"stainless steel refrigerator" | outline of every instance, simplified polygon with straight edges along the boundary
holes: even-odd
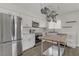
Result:
[[[21,55],[22,53],[22,45],[21,32],[21,22],[22,18],[18,16],[14,16],[9,14],[0,13],[0,56],[8,56],[17,55]],[[14,45],[15,45],[15,46],[14,47]],[[14,51],[13,52],[13,50],[14,50]]]

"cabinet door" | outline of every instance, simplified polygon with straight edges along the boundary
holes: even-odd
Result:
[[[3,56],[12,56],[12,43],[11,42],[9,43],[2,44],[3,50]]]
[[[33,18],[29,16],[25,16],[24,18],[23,16],[22,25],[28,27],[32,27],[32,22]]]
[[[34,46],[35,44],[35,34],[30,34],[28,37],[27,41],[28,45],[28,48],[30,48]]]
[[[23,35],[23,36],[22,40],[23,38],[22,43],[23,51],[24,51],[29,48],[28,47],[29,45],[27,44],[31,42],[28,42],[28,40],[29,34],[27,34]]]
[[[68,46],[73,48],[77,47],[76,46],[77,41],[76,43],[77,40],[77,33],[75,28],[64,28],[64,30],[63,28],[61,32],[67,34],[67,39],[66,37],[67,45]]]
[[[30,48],[34,46],[35,44],[35,34],[27,34],[23,36],[23,37],[22,43],[23,49],[24,52],[25,50]]]
[[[36,44],[35,43],[35,34],[30,34],[28,41],[28,42],[33,43],[32,45]]]
[[[76,46],[77,40],[76,42],[77,38],[76,32],[74,33],[69,33],[68,35],[67,42],[67,46],[69,46],[73,48],[77,47]]]

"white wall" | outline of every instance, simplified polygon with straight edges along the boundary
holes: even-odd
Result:
[[[63,14],[60,18],[62,21],[62,26],[72,26],[72,28],[68,29],[64,29],[62,28],[61,32],[68,33],[69,37],[67,40],[68,41],[68,45],[72,47],[79,47],[79,25],[78,27],[79,23],[79,11],[74,11],[72,12],[67,14]],[[75,23],[68,24],[64,22],[69,21],[70,21],[73,20],[78,21]],[[72,36],[71,37],[71,35],[72,35]]]

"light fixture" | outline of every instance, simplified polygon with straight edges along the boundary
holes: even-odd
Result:
[[[48,23],[48,27],[49,29],[53,29],[53,32],[55,32],[55,29],[61,29],[61,20],[57,20],[56,17],[56,16],[59,14],[55,12],[57,11],[51,10],[47,7],[45,7],[41,9],[41,13],[45,15],[46,17],[46,19]]]
[[[56,16],[58,15],[53,9],[52,11],[47,7],[45,7],[41,9],[41,13],[45,15],[46,15],[46,19],[49,23],[51,20],[53,20],[53,22],[56,22]],[[51,18],[52,18],[52,19],[51,19]]]

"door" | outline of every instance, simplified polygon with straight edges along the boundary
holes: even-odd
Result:
[[[3,52],[3,56],[12,56],[12,42],[7,42],[9,43],[2,44],[3,49],[2,47],[3,51],[1,52]]]
[[[11,29],[10,31],[11,27],[11,23],[10,19],[11,21],[10,17],[12,16],[6,14],[0,13],[0,56],[10,56],[12,54],[11,51],[12,47],[11,42],[8,43],[8,41],[12,41],[11,40]],[[6,43],[4,43],[5,41]]]
[[[11,26],[12,19],[11,21],[11,15],[6,14],[2,14],[3,18],[2,21],[3,19],[3,38],[2,42],[12,41],[10,40],[12,40],[11,35],[11,28],[12,24]]]
[[[22,18],[17,16],[18,17],[15,17],[16,30],[16,32],[15,30],[16,34],[15,37],[16,35],[17,45],[17,55],[21,55],[22,53],[22,44],[21,31],[21,22]]]
[[[15,40],[21,40],[21,22],[22,18],[17,16],[16,18],[16,16],[14,17],[15,23]]]

